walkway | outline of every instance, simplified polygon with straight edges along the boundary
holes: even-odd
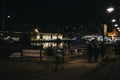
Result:
[[[30,62],[22,61],[24,62],[15,61],[15,62],[0,60],[1,65],[0,68],[0,73],[2,80],[9,80],[7,79],[16,80],[68,80],[66,79],[73,80],[83,79],[83,80],[85,79],[81,76],[83,76],[87,73],[88,73],[92,70],[96,69],[99,65],[100,67],[101,62],[95,63],[88,63],[86,59],[82,58],[78,59],[75,59],[71,61],[65,63],[64,66],[64,70],[62,70],[61,66],[59,66],[58,71],[59,72],[54,72],[54,71],[50,64],[49,66],[46,70],[42,71],[44,69],[45,65],[41,63],[33,63],[29,61]]]

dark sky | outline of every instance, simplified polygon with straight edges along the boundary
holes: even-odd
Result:
[[[10,15],[12,20],[13,19],[18,23],[36,24],[86,24],[90,21],[97,22],[101,21],[103,19],[104,21],[105,11],[106,7],[110,5],[109,4],[115,0],[0,0],[1,7],[0,8],[1,18],[2,16],[2,9],[3,1],[5,2],[5,15]]]

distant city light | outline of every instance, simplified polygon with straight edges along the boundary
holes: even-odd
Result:
[[[7,18],[10,18],[12,16],[8,15]]]
[[[39,33],[38,29],[35,29],[33,30],[37,33]]]

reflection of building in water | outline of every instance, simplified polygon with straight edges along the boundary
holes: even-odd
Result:
[[[43,48],[54,47],[56,47],[63,48],[63,44],[65,43],[61,42],[59,43],[55,42],[31,42],[31,45],[38,46],[43,45]]]
[[[62,42],[58,43],[53,41],[56,40],[62,40],[63,38],[62,34],[54,33],[40,33],[36,34],[32,34],[31,37],[31,42],[32,40],[31,45],[38,46],[43,45],[43,48],[53,47],[57,47],[62,48],[63,47],[63,43]],[[43,41],[44,42],[39,42],[39,41]]]
[[[54,33],[34,33],[28,32],[30,33],[24,32],[25,33],[19,32],[13,32],[5,31],[4,34],[1,30],[0,35],[0,39],[3,38],[5,40],[11,40],[16,41],[20,41],[20,37],[24,34],[30,34],[31,39],[30,37],[31,41],[30,39],[31,42],[29,43],[34,46],[38,46],[43,45],[43,48],[52,47],[58,47],[62,48],[63,44],[62,42],[59,43],[55,41],[58,40],[63,40],[63,35],[62,34]]]

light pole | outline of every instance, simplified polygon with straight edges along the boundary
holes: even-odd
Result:
[[[120,17],[119,19],[120,15],[119,9],[120,11],[120,8],[118,8],[119,10],[115,10],[114,8],[115,7],[110,7],[106,9],[108,13],[110,13],[114,12],[114,9],[115,11],[115,15],[113,17],[111,21],[112,21],[112,39],[113,41],[113,37],[117,34],[115,34],[115,30],[117,30],[119,32],[120,31],[119,26],[118,22],[119,24],[120,20]],[[116,11],[117,11],[117,12],[116,13]]]
[[[113,18],[112,21],[112,28],[111,26],[112,32],[112,39],[113,41],[114,34],[114,30],[113,23],[116,22],[116,19]],[[109,7],[105,10],[109,13],[112,13],[114,11],[114,7]]]

